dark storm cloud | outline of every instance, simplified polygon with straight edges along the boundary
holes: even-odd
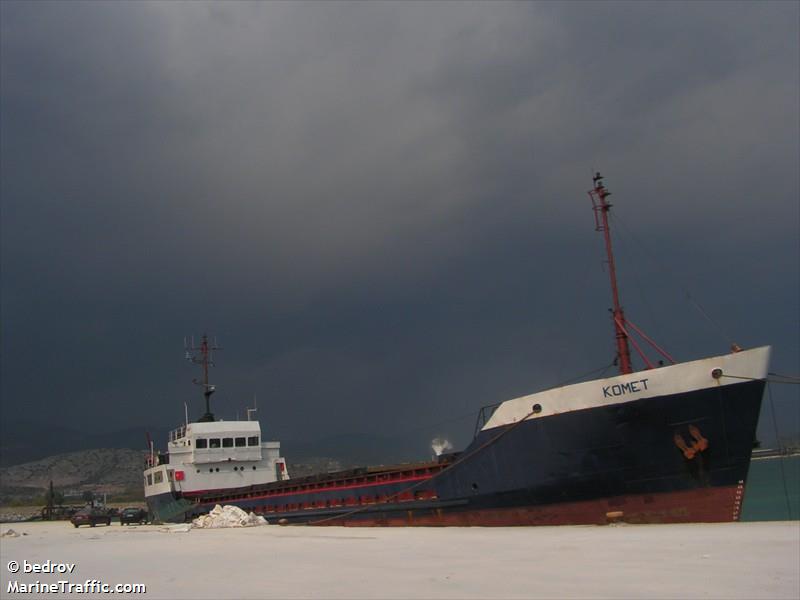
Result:
[[[184,335],[207,328],[227,346],[219,359],[220,412],[243,406],[255,392],[269,408],[268,426],[272,432],[310,438],[324,431],[400,430],[473,412],[480,405],[550,385],[611,361],[606,288],[586,193],[593,168],[605,171],[618,208],[623,289],[630,312],[682,359],[723,351],[730,336],[747,345],[774,343],[776,370],[797,371],[798,233],[798,11],[796,3],[750,3],[32,3],[2,3],[3,413],[40,411],[75,423],[74,410],[94,409],[98,427],[126,425],[121,408],[142,405],[135,424],[180,420],[190,375],[176,348]],[[720,327],[698,318],[685,301],[684,285],[715,315]],[[790,396],[782,396],[786,412],[797,423]],[[637,239],[654,250],[650,261]]]

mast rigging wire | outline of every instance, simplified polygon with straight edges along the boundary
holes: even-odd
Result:
[[[717,331],[727,343],[734,345],[733,337],[729,333],[719,322],[712,318],[700,303],[696,300],[687,287],[679,277],[677,273],[650,251],[650,250],[635,234],[616,213],[611,217],[625,232],[643,251],[649,258],[663,270],[671,275],[685,295],[686,298],[705,319],[715,327]]]
[[[527,421],[527,419],[537,413],[533,408],[531,411],[518,421],[506,427],[495,436],[484,443],[467,454],[459,457],[452,463],[430,477],[417,482],[387,497],[386,502],[393,500],[401,495],[435,479],[447,471],[471,458],[483,450],[496,442],[508,433]],[[347,517],[370,509],[373,505],[365,505],[348,512],[314,521],[308,521],[305,525],[318,525],[327,522]]]
[[[784,493],[787,509],[787,517],[790,521],[792,518],[792,512],[785,472],[784,463],[784,456],[779,456],[779,462]],[[776,415],[771,389],[771,385],[767,384],[768,395],[770,403],[773,428],[776,442],[780,447]]]

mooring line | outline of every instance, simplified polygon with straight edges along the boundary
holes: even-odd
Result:
[[[480,452],[496,442],[502,437],[526,421],[527,419],[538,411],[533,409],[521,419],[521,420],[507,427],[497,435],[486,442],[469,453],[459,458],[451,464],[429,478],[416,483],[387,497],[387,503],[401,495],[435,479],[447,471],[471,458]],[[304,523],[307,525],[317,525],[331,521],[344,518],[370,509],[375,505],[366,505],[342,514],[315,521],[311,521]]]

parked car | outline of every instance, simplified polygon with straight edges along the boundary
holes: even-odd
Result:
[[[83,508],[83,506],[56,505],[49,508],[47,507],[42,508],[40,514],[42,520],[68,520],[77,512]]]
[[[143,524],[147,523],[147,511],[141,508],[135,507],[124,508],[120,513],[120,521],[121,525],[132,524],[130,523]]]
[[[77,528],[81,525],[89,525],[94,528],[99,523],[103,523],[107,525],[111,525],[111,517],[107,512],[101,509],[93,508],[86,508],[79,511],[72,516],[70,520],[73,525]]]

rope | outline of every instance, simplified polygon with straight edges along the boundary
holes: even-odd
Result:
[[[780,448],[780,440],[778,432],[776,413],[772,393],[772,389],[770,383],[791,383],[796,384],[800,383],[800,378],[796,381],[777,381],[767,377],[767,389],[771,411],[771,417],[776,443]],[[786,481],[786,477],[784,465],[784,456],[781,454],[779,458],[779,463],[781,472],[781,476],[787,508],[788,517],[791,521],[792,510]],[[755,378],[730,375],[723,374],[723,377],[746,380],[758,380]],[[783,377],[775,373],[768,373],[768,375]]]
[[[628,243],[627,234],[630,233],[627,227],[620,222],[627,235],[616,235],[622,255],[630,266],[626,276],[630,275],[630,279],[634,282],[640,300],[646,311],[649,318],[648,327],[651,331],[656,331],[658,337],[663,338],[661,327],[657,325],[662,321],[656,318],[655,313],[646,292],[633,258],[637,255],[636,250]],[[617,214],[610,212],[609,217],[617,226]]]
[[[768,375],[774,377],[781,379],[779,380],[771,379],[770,381],[778,383],[800,384],[800,376],[785,375],[777,374],[779,373],[769,372]]]
[[[770,383],[781,384],[800,384],[800,378],[796,378],[787,376],[781,376],[774,373],[768,373],[766,381]],[[757,378],[742,376],[731,375],[723,373],[720,377],[752,381],[762,380],[762,378]],[[774,379],[773,377],[777,377],[781,378],[785,377],[789,379],[789,380]]]
[[[728,343],[733,344],[733,339],[729,332],[710,316],[707,312],[691,294],[688,289],[677,275],[675,271],[653,254],[645,244],[627,226],[617,213],[612,216],[616,224],[617,222],[645,253],[650,259],[666,272],[670,274],[678,284],[688,300],[699,312],[703,317],[717,329],[717,331]]]
[[[556,384],[553,388],[548,389],[552,389],[565,386],[566,385],[583,379],[590,376],[598,373],[601,377],[611,368],[615,365],[613,361],[607,365],[583,374],[574,377]]]
[[[460,421],[467,418],[475,416],[475,411],[471,411],[454,417],[433,423],[408,427],[394,434],[395,437],[411,433],[437,428],[442,425],[448,424]],[[550,388],[543,390],[557,388],[584,379],[593,375],[598,374],[602,377],[609,369],[615,366],[613,361],[607,365],[557,383]],[[498,406],[505,401],[503,401],[483,406],[485,408]]]
[[[466,461],[496,442],[502,437],[523,423],[534,414],[533,409],[521,419],[521,420],[506,428],[497,435],[486,442],[469,453],[461,457],[448,466],[429,478],[416,483],[387,497],[387,502],[391,501],[399,496],[435,479],[448,470]],[[351,511],[316,521],[310,521],[305,524],[309,525],[316,525],[351,516],[358,513],[371,509],[373,505],[365,505]]]
[[[792,516],[792,513],[788,490],[784,465],[784,456],[781,455],[779,459],[782,481],[786,503],[788,519],[791,520]],[[780,441],[778,434],[777,422],[773,399],[771,391],[771,386],[767,386],[771,410],[773,426],[776,442],[780,447]]]
[[[458,465],[463,463],[495,443],[501,438],[515,429],[528,420],[536,412],[532,410],[519,421],[504,429],[495,436],[465,455],[459,458],[451,464],[429,478],[422,480],[403,489],[387,497],[386,502],[388,503],[400,496],[419,487],[424,484],[429,483],[447,471]],[[318,525],[345,518],[372,509],[374,505],[364,505],[350,511],[322,519],[306,522],[305,525]],[[604,373],[615,364],[613,362],[606,366],[576,377],[554,387],[560,387],[565,384],[599,372]],[[784,489],[790,517],[791,511],[783,466],[781,461]],[[773,404],[772,415],[777,440],[777,425],[775,419],[774,405]],[[755,380],[755,378],[732,376],[723,374],[723,376],[733,378]],[[771,390],[768,385],[770,401],[772,405]]]

